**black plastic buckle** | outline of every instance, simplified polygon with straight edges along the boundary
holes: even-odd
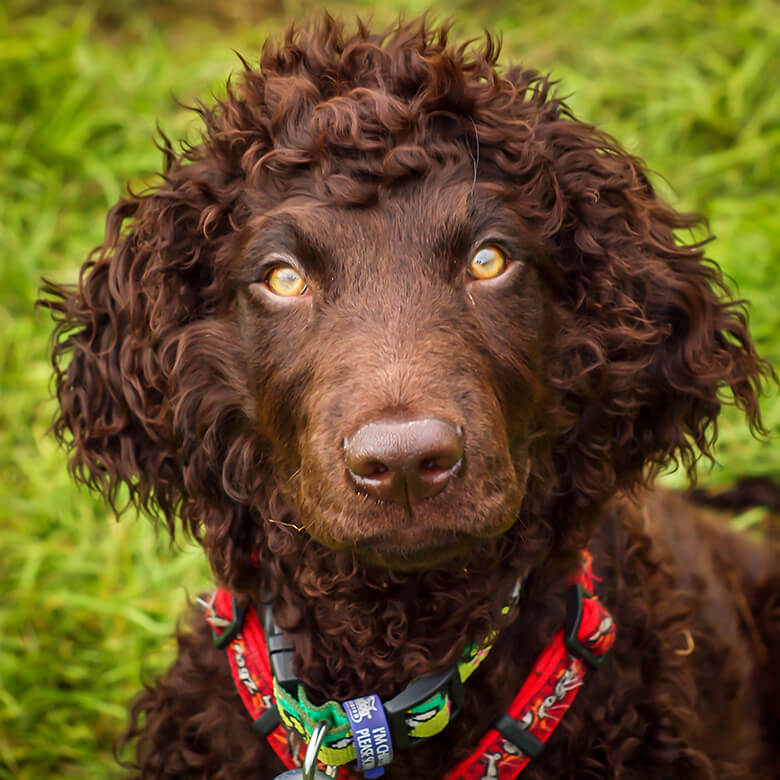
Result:
[[[457,665],[441,673],[422,677],[416,680],[395,697],[383,704],[390,727],[394,748],[407,749],[426,742],[426,738],[416,738],[409,735],[406,721],[407,711],[439,693],[449,696],[451,704],[450,722],[459,714],[463,706],[464,692]]]
[[[213,625],[209,622],[213,644],[218,649],[224,649],[235,638],[242,628],[245,614],[245,607],[239,605],[234,595],[231,604],[232,617],[231,621],[225,625],[220,634],[216,631]],[[213,614],[214,609],[212,604],[211,609]]]
[[[260,734],[263,738],[267,738],[272,731],[280,724],[280,717],[275,704],[272,704],[269,709],[265,710],[258,718],[253,721],[253,727],[256,733]]]
[[[540,740],[533,734],[525,728],[514,718],[507,714],[503,714],[494,722],[494,726],[504,738],[513,744],[526,755],[532,759],[537,758],[543,751],[545,743]]]
[[[264,604],[263,611],[263,624],[272,674],[276,681],[290,694],[297,697],[298,686],[300,681],[293,672],[293,666],[295,646],[293,641],[276,624],[274,620],[271,600],[267,600]]]
[[[594,669],[599,669],[606,660],[606,655],[599,656],[590,651],[579,639],[578,635],[583,613],[583,598],[592,596],[580,583],[570,585],[567,595],[566,616],[564,631],[564,645],[572,653],[578,656],[588,663]]]

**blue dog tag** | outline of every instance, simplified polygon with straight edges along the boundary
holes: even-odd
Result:
[[[356,769],[365,773],[367,777],[378,777],[382,772],[381,767],[390,764],[393,758],[393,752],[390,729],[379,695],[372,694],[343,702],[342,706],[350,723],[357,755]]]

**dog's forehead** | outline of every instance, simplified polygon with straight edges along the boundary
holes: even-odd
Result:
[[[252,220],[253,243],[261,243],[266,251],[273,251],[275,242],[291,244],[301,243],[310,249],[312,255],[336,260],[347,255],[354,257],[369,254],[373,257],[428,256],[434,255],[460,241],[470,240],[490,223],[512,219],[502,199],[491,186],[476,183],[472,178],[464,175],[443,181],[433,177],[420,179],[380,191],[377,200],[369,205],[336,205],[315,194],[295,194]]]

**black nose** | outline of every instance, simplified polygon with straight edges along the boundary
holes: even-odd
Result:
[[[463,456],[463,439],[461,430],[441,420],[435,419],[398,420],[365,424],[344,443],[346,464],[350,477],[360,489],[381,500],[404,504],[413,504],[439,493],[457,471]]]

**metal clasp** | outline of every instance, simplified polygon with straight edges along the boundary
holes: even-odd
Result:
[[[323,720],[318,723],[313,732],[307,747],[303,762],[302,770],[303,780],[315,780],[315,774],[317,766],[317,756],[329,728],[328,722]]]

